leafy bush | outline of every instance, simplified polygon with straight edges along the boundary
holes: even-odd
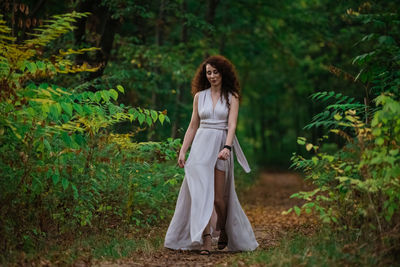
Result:
[[[340,94],[323,92],[314,94],[312,98],[323,100],[335,99],[335,103],[327,107],[323,113],[316,115],[308,128],[321,126],[344,138],[344,146],[334,151],[321,151],[321,144],[312,144],[302,137],[298,138],[298,143],[305,146],[306,150],[313,154],[310,159],[295,154],[292,158],[294,168],[302,170],[310,181],[315,185],[315,189],[309,192],[299,192],[290,196],[307,200],[302,207],[295,206],[287,211],[299,214],[303,211],[308,213],[315,211],[324,223],[330,224],[336,229],[354,234],[376,244],[378,251],[395,255],[400,249],[400,205],[400,117],[400,106],[398,89],[400,85],[398,57],[400,53],[398,42],[399,33],[397,15],[392,13],[372,14],[362,14],[349,10],[348,14],[354,15],[355,21],[365,23],[369,32],[356,45],[365,44],[366,52],[354,58],[353,62],[362,68],[354,79],[355,83],[361,81],[365,90],[364,105]],[[369,96],[373,95],[373,103],[368,102]],[[320,141],[326,140],[329,136],[324,136]]]
[[[11,251],[15,248],[32,249],[48,238],[62,234],[76,235],[87,230],[99,230],[126,225],[143,226],[157,222],[171,213],[179,181],[182,177],[182,171],[168,162],[175,157],[181,141],[172,139],[158,143],[136,143],[132,138],[142,127],[151,126],[158,121],[162,124],[168,119],[165,112],[117,105],[118,94],[124,93],[124,88],[119,85],[114,89],[87,92],[72,88],[67,88],[51,83],[57,75],[97,70],[97,66],[89,66],[86,62],[79,66],[73,62],[73,55],[96,50],[95,48],[61,51],[48,57],[43,56],[44,47],[73,28],[72,22],[88,14],[74,12],[69,14],[55,16],[33,34],[32,38],[19,43],[10,35],[11,31],[0,16],[0,83],[2,87],[0,98],[0,167],[2,174],[0,185],[2,191],[0,197],[0,233],[3,251]],[[125,135],[110,132],[110,127],[121,121],[131,121],[134,129],[131,134]]]
[[[300,156],[293,156],[293,166],[304,171],[318,188],[310,192],[302,192],[296,193],[291,197],[298,197],[309,201],[301,207],[308,213],[313,209],[317,211],[324,222],[336,224],[345,229],[368,231],[372,229],[380,232],[390,229],[393,225],[400,223],[399,217],[393,218],[394,213],[399,210],[400,190],[398,179],[400,172],[400,121],[398,117],[400,110],[400,103],[385,95],[377,97],[377,104],[381,105],[382,109],[374,114],[371,127],[367,127],[359,118],[354,110],[347,111],[344,118],[337,118],[341,125],[345,125],[352,128],[356,134],[354,138],[341,130],[333,129],[331,131],[346,137],[348,142],[345,147],[334,154],[319,152],[319,147],[299,139],[299,143],[305,145],[307,150],[315,150],[316,154],[310,159],[305,159]],[[301,212],[299,207],[294,207],[297,214]]]

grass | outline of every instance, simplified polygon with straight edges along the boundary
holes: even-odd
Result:
[[[126,225],[112,229],[109,225],[105,225],[102,231],[90,229],[88,232],[84,232],[80,234],[76,232],[66,233],[61,236],[48,237],[28,247],[19,248],[13,251],[9,251],[6,255],[0,255],[0,265],[15,266],[36,264],[65,265],[72,265],[77,262],[81,262],[90,263],[94,261],[113,260],[129,258],[138,253],[150,256],[163,247],[164,237],[165,232],[172,216],[172,209],[171,214],[162,220],[155,226],[142,226],[138,227]],[[257,175],[257,171],[253,170],[252,174],[246,174],[237,165],[238,170],[235,178],[240,192],[252,185]]]
[[[51,239],[40,247],[33,247],[28,250],[12,253],[6,258],[0,254],[0,264],[12,266],[31,265],[73,265],[77,263],[88,264],[133,258],[138,255],[144,255],[149,258],[163,247],[164,233],[171,218],[165,218],[159,225],[136,228],[132,226],[124,226],[112,229],[105,227],[104,231],[85,233],[81,235],[71,233],[61,238]],[[233,254],[228,258],[225,266],[309,266],[400,266],[393,257],[376,256],[376,244],[367,240],[363,240],[355,235],[337,233],[327,228],[322,227],[311,235],[294,232],[287,232],[277,247],[266,247],[262,245],[254,252],[248,252]],[[236,178],[238,193],[243,193],[250,185],[254,184],[254,175],[248,175],[238,171]]]
[[[288,233],[277,247],[269,248],[261,248],[254,252],[242,253],[232,258],[229,265],[236,266],[246,265],[275,266],[372,266],[379,266],[386,261],[389,263],[393,261],[389,259],[386,260],[375,255],[373,244],[369,244],[368,241],[362,242],[356,242],[356,236],[345,235],[336,233],[326,228],[317,231],[313,236],[308,236],[296,233]]]
[[[99,259],[103,258],[110,259],[116,259],[128,257],[134,252],[142,251],[146,254],[150,254],[154,251],[160,248],[163,242],[162,237],[154,237],[150,239],[137,239],[117,238],[113,238],[104,242],[99,243],[94,240],[89,240],[92,241],[88,243],[89,247],[92,247],[92,257]]]
[[[333,232],[327,228],[323,228],[311,235],[306,235],[293,232],[287,233],[278,246],[267,248],[261,246],[254,252],[233,253],[226,266],[296,266],[384,266],[396,266],[393,260],[380,258],[375,255],[373,245],[359,240],[356,243],[356,236],[345,235]],[[66,243],[49,245],[42,251],[25,255],[24,259],[15,258],[13,265],[23,265],[23,263],[50,263],[54,265],[72,265],[76,263],[92,263],[131,258],[139,254],[150,257],[163,247],[165,225],[156,229],[148,229],[139,236],[131,236],[123,230],[116,230],[112,232],[92,235]]]
[[[163,246],[164,234],[170,220],[166,218],[157,226],[151,226],[145,228],[123,227],[79,235],[72,233],[64,238],[51,240],[42,247],[37,247],[27,252],[17,252],[12,254],[4,265],[16,266],[37,264],[64,265],[72,265],[76,263],[91,264],[96,262],[111,261],[132,258],[136,255],[144,255],[150,257],[158,252]],[[307,235],[296,232],[287,232],[278,246],[272,247],[261,246],[254,252],[248,252],[232,254],[228,261],[227,266],[241,266],[245,265],[260,266],[384,266],[399,266],[393,258],[378,257],[373,243],[366,240],[361,240],[355,235],[346,235],[334,232],[328,228],[321,228],[312,235]],[[254,183],[251,176],[244,177],[240,171],[237,176],[240,185],[239,192],[243,192],[245,187]]]
[[[68,265],[72,265],[77,262],[90,263],[94,259],[99,261],[104,260],[113,260],[130,257],[135,253],[140,252],[149,255],[158,250],[162,247],[164,235],[162,235],[164,226],[150,227],[146,229],[140,228],[140,235],[135,228],[130,231],[126,229],[116,229],[109,231],[81,235],[79,239],[73,239],[53,240],[42,246],[33,249],[27,252],[16,252],[8,255],[7,259],[2,259],[2,264],[10,266],[17,266],[35,264]]]

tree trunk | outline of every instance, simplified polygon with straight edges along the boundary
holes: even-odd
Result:
[[[265,113],[263,107],[265,107],[261,104],[257,105],[262,108],[259,110],[260,128],[261,147],[262,155],[266,155],[267,153],[267,141],[265,137],[266,125],[266,119],[264,115]]]
[[[158,18],[156,22],[156,44],[159,46],[163,45],[164,30],[165,18],[165,12],[166,0],[161,0],[160,3]]]
[[[214,25],[214,22],[216,10],[217,6],[218,6],[219,0],[208,0],[207,5],[208,3],[207,11],[206,9],[206,14],[205,18],[207,23],[213,25]],[[211,38],[212,36],[211,32],[207,30],[204,34],[206,38]],[[206,58],[210,56],[207,52],[204,54],[204,58]]]
[[[162,0],[160,1],[159,12],[158,17],[156,23],[156,34],[155,38],[156,44],[160,48],[163,44],[164,38],[164,34],[165,14],[165,8],[167,0]],[[152,89],[151,106],[154,109],[158,108],[157,107],[157,96],[155,88]],[[156,67],[154,72],[158,74],[160,74],[160,68]]]
[[[73,32],[75,41],[75,45],[79,48],[84,44],[86,40],[85,36],[87,17],[83,17],[77,21],[76,29]],[[77,12],[86,12],[91,11],[91,7],[93,6],[94,1],[92,0],[88,0],[86,1],[81,1],[79,4],[77,8]],[[80,54],[76,55],[76,59],[75,60],[76,64],[81,65],[84,61],[88,62],[89,60],[86,52],[82,54]]]
[[[94,28],[96,28],[96,32],[100,35],[100,40],[95,44],[91,44],[100,48],[93,59],[90,59],[86,53],[76,56],[76,64],[82,64],[87,61],[91,66],[101,65],[98,71],[90,73],[88,79],[89,81],[102,76],[109,59],[114,40],[115,33],[119,26],[119,21],[111,18],[111,14],[107,7],[100,5],[100,0],[88,0],[80,2],[78,8],[78,12],[92,12]],[[79,48],[87,41],[85,37],[88,18],[81,18],[77,24],[77,29],[74,31],[75,43]],[[90,87],[89,90],[95,91],[95,87]]]
[[[181,110],[180,106],[184,98],[184,90],[187,85],[184,83],[179,85],[178,84],[175,100],[175,110],[173,122],[171,132],[171,137],[173,138],[177,138],[178,134],[178,128],[180,124]],[[181,42],[182,43],[186,44],[188,39],[187,30],[187,25],[185,24],[186,20],[185,19],[182,21]],[[184,15],[187,11],[187,4],[186,0],[183,0],[181,8],[182,8],[182,12]]]
[[[157,47],[161,47],[163,45],[164,41],[165,16],[165,8],[169,1],[165,0],[161,0],[160,3],[158,17],[156,21],[155,38],[155,43]],[[156,87],[151,88],[151,108],[153,109],[157,109],[157,94],[156,90],[159,85],[157,81],[156,83]],[[152,125],[149,130],[148,135],[148,139],[151,140],[154,138],[154,125]],[[154,73],[158,75],[162,74],[161,73],[160,67],[156,66],[154,69]]]
[[[208,7],[206,17],[206,22],[212,25],[213,25],[216,11],[216,9],[219,3],[219,0],[208,0]]]
[[[98,64],[102,64],[98,71],[91,73],[89,77],[90,80],[97,78],[103,75],[104,70],[109,60],[114,41],[115,33],[119,26],[119,21],[111,17],[112,14],[110,12],[107,8],[102,6],[98,10],[98,18],[103,22],[99,30],[101,35],[100,41],[98,46],[101,50],[97,51],[95,61]]]

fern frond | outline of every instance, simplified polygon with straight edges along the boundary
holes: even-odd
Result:
[[[364,111],[366,107],[365,105],[355,101],[353,97],[346,96],[340,93],[336,93],[332,91],[324,91],[322,92],[317,92],[311,95],[310,98],[315,101],[326,102],[331,101],[335,102],[326,107],[323,112],[319,113],[313,117],[312,122],[305,126],[304,129],[309,129],[315,127],[323,127],[328,129],[337,128],[346,128],[346,126],[338,123],[338,121],[333,117],[337,114],[342,115],[349,110],[354,110],[360,114]]]
[[[347,110],[351,110],[349,109],[356,110],[362,110],[366,107],[365,106],[364,104],[356,103],[348,103],[342,104],[338,102],[337,103],[327,106],[326,109],[330,110],[330,109],[346,111]]]
[[[342,130],[336,129],[334,130],[330,130],[333,132],[345,139],[346,139],[348,143],[353,143],[354,141],[354,139],[348,134]]]
[[[76,27],[72,25],[78,19],[88,16],[91,13],[85,12],[87,13],[80,13],[73,11],[75,12],[59,15],[55,15],[52,17],[53,19],[46,20],[44,25],[39,27],[35,29],[36,33],[27,33],[34,38],[25,41],[24,44],[26,46],[45,46],[50,42],[58,38],[62,35],[74,29]]]
[[[73,23],[78,19],[88,15],[90,13],[82,13],[72,12],[72,13],[54,16],[43,25],[35,29],[34,33],[30,34],[31,39],[25,41],[21,43],[15,43],[16,39],[11,36],[11,30],[3,19],[3,15],[0,15],[0,81],[2,84],[7,83],[7,86],[3,86],[0,95],[0,99],[7,99],[11,95],[15,95],[17,90],[24,87],[22,85],[28,81],[42,80],[47,77],[52,77],[58,73],[94,72],[103,66],[92,66],[85,62],[78,66],[70,56],[97,50],[100,49],[94,47],[75,50],[71,49],[64,51],[60,50],[58,54],[50,56],[52,58],[43,58],[42,54],[38,53],[39,49],[45,46],[62,35],[74,29]]]
[[[13,42],[17,39],[9,35],[12,33],[11,28],[10,28],[6,25],[6,21],[3,20],[3,16],[4,15],[0,14],[0,48],[1,50],[2,44],[6,43]]]

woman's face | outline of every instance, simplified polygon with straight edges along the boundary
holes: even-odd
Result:
[[[208,80],[213,87],[218,86],[220,86],[222,81],[222,77],[219,71],[215,68],[209,64],[207,64],[206,67],[206,76]]]

